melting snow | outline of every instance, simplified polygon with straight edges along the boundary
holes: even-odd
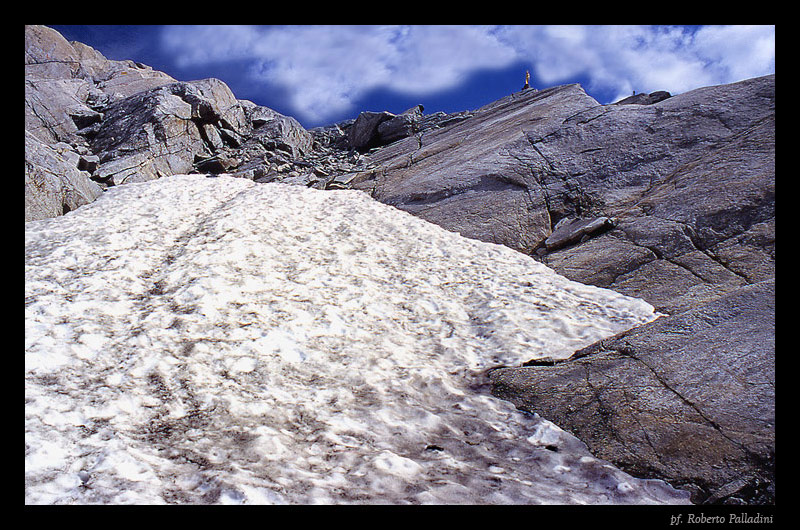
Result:
[[[26,224],[26,503],[688,503],[687,496],[658,481],[638,480],[589,455],[582,443],[547,420],[517,411],[510,403],[492,397],[483,386],[485,370],[542,356],[564,357],[583,346],[654,318],[653,308],[642,301],[567,280],[532,259],[504,247],[467,239],[352,191],[321,191],[279,184],[260,185],[226,176],[212,179],[194,175],[173,177],[110,189],[100,199],[65,216]]]

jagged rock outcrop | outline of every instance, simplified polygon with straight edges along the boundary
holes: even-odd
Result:
[[[245,100],[237,100],[226,84],[216,78],[181,83],[166,74],[134,61],[112,61],[85,44],[67,41],[56,31],[44,26],[26,26],[26,132],[46,146],[61,143],[60,151],[67,166],[47,169],[37,165],[41,149],[26,149],[26,205],[26,221],[59,215],[96,198],[100,188],[131,182],[139,182],[176,174],[195,172],[215,173],[228,172],[244,178],[282,181],[298,177],[308,165],[295,165],[294,161],[310,153],[313,137],[296,120]]]
[[[191,171],[194,159],[206,153],[206,142],[213,124],[222,119],[212,100],[202,97],[199,90],[192,84],[178,82],[135,94],[105,108],[104,118],[89,136],[92,149],[100,158],[100,165],[94,178],[110,185],[117,185],[127,182],[140,182]]]
[[[376,145],[378,134],[378,129],[381,124],[393,118],[395,116],[387,111],[379,112],[365,111],[360,113],[348,132],[348,140],[350,145],[355,148],[361,150],[365,150]]]
[[[69,42],[55,30],[44,26],[25,26],[26,128],[42,141],[48,143],[61,141],[75,145],[86,145],[85,141],[77,134],[78,130],[100,120],[103,115],[97,110],[137,92],[176,82],[172,77],[142,64],[131,61],[111,61],[90,47],[78,42]]]
[[[360,113],[353,123],[347,123],[347,142],[344,146],[362,151],[385,146],[394,142],[434,128],[439,128],[445,125],[454,123],[469,116],[469,113],[448,114],[440,112],[427,116],[423,115],[424,105],[417,105],[397,115],[386,111],[380,112],[367,111]]]
[[[522,409],[547,417],[585,442],[596,456],[611,461],[635,476],[661,477],[679,488],[692,491],[694,502],[774,503],[775,397],[775,281],[767,280],[743,288],[731,294],[680,314],[662,318],[578,351],[569,360],[543,365],[493,370],[494,394],[509,399]]]

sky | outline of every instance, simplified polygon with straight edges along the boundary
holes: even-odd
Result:
[[[440,25],[279,26],[101,25],[53,25],[68,40],[77,40],[95,48],[110,59],[139,61],[182,81],[212,77],[222,79],[239,99],[247,99],[298,119],[307,129],[356,117],[361,110],[400,112],[421,103],[427,115],[436,111],[453,112],[475,109],[521,89],[529,70],[534,89],[579,82],[587,93],[604,105],[632,94],[665,90],[675,95],[698,87],[729,83],[775,72],[775,26],[604,26]]]

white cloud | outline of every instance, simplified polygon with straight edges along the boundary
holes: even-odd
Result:
[[[711,67],[718,71],[718,75],[722,82],[731,82],[754,76],[764,75],[774,72],[775,50],[775,39],[774,26],[726,26],[718,27],[712,26],[703,28],[696,35],[694,41],[694,48],[699,56],[703,57]]]
[[[318,121],[352,110],[355,103],[371,90],[383,88],[406,94],[424,95],[453,88],[476,70],[507,67],[517,61],[531,64],[536,88],[582,80],[589,92],[597,91],[622,97],[631,93],[663,90],[678,93],[698,87],[731,82],[774,72],[774,26],[712,26],[693,31],[678,27],[624,26],[209,26],[167,26],[163,32],[162,45],[180,66],[244,59],[251,64],[248,71],[254,80],[286,89],[297,116]]]
[[[259,34],[253,26],[200,26],[180,25],[178,26],[165,26],[162,30],[160,38],[162,48],[171,53],[176,64],[182,67],[213,62],[234,60],[252,57],[259,44]]]
[[[572,81],[579,77],[589,79],[587,88],[616,93],[617,98],[629,95],[634,89],[640,92],[666,90],[677,93],[708,85],[727,83],[774,72],[774,26],[711,26],[700,28],[695,32],[679,27],[627,26],[509,26],[502,29],[503,40],[514,46],[520,57],[535,65],[536,81],[545,86]]]
[[[250,72],[256,80],[268,82],[289,89],[291,103],[299,114],[306,118],[320,119],[348,110],[359,97],[376,88],[387,88],[406,94],[425,94],[451,88],[476,69],[507,66],[515,57],[515,51],[492,35],[491,27],[465,26],[296,26],[274,27],[202,27],[178,26],[164,28],[162,44],[173,56],[178,65],[187,66],[231,59],[246,59],[252,61]]]

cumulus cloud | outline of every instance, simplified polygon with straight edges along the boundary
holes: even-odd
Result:
[[[694,46],[699,56],[703,57],[725,82],[730,82],[754,76],[763,75],[774,72],[775,56],[775,39],[774,26],[726,26],[724,27],[707,27],[700,30],[695,37]]]
[[[476,69],[504,67],[515,59],[515,51],[492,35],[491,27],[469,26],[349,26],[207,27],[177,26],[164,28],[161,44],[181,67],[228,60],[250,60],[249,72],[254,80],[269,83],[289,89],[292,105],[302,117],[318,119],[348,110],[359,97],[376,88],[386,88],[407,94],[426,94],[451,88]]]
[[[351,110],[361,97],[374,89],[387,89],[403,94],[426,95],[454,88],[477,70],[500,69],[520,62],[531,65],[536,88],[581,80],[588,91],[602,93],[607,103],[632,93],[662,90],[678,93],[702,86],[725,83],[774,72],[774,26],[713,26],[698,28],[639,26],[166,26],[160,43],[180,67],[236,60],[248,64],[248,75],[256,82],[285,89],[297,115],[316,122]]]

